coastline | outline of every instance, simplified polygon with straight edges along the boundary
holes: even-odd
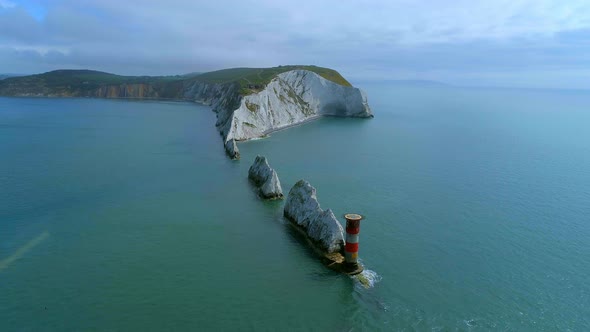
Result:
[[[325,116],[321,115],[316,115],[311,117],[310,117],[300,122],[290,124],[280,127],[264,131],[262,136],[260,137],[264,137],[272,133],[284,130],[314,121]]]

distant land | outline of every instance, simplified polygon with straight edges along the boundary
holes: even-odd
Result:
[[[385,80],[380,82],[384,83],[403,84],[408,85],[429,86],[451,86],[450,84],[438,81],[428,80]]]
[[[355,82],[360,83],[365,83],[369,84],[373,83],[386,84],[397,84],[411,86],[450,86],[448,87],[455,86],[450,84],[438,81],[430,80],[405,80],[385,79],[383,80],[355,80]]]

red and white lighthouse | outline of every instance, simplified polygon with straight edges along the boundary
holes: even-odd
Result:
[[[360,222],[363,216],[356,214],[345,214],[346,222],[346,233],[345,256],[345,261],[347,270],[356,270],[359,268],[358,263],[358,250],[359,242]]]

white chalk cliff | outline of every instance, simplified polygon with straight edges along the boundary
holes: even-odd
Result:
[[[212,106],[218,117],[216,125],[223,137],[226,147],[232,147],[231,151],[226,149],[231,158],[239,158],[239,153],[236,146],[231,141],[242,141],[265,136],[271,132],[323,116],[360,117],[367,118],[373,116],[367,102],[366,94],[358,88],[344,86],[328,80],[311,71],[300,69],[281,73],[275,77],[259,92],[244,96],[239,96],[239,87],[236,83],[212,84],[197,82],[187,88],[184,95],[190,98]]]
[[[269,166],[267,159],[263,156],[257,156],[254,162],[250,168],[248,177],[250,178],[259,189],[260,196],[267,199],[278,199],[283,198],[282,188],[276,171]]]
[[[318,244],[327,253],[333,253],[342,252],[344,248],[343,228],[330,209],[324,210],[321,208],[316,195],[316,189],[304,180],[300,180],[290,189],[284,208],[284,215],[292,222],[303,229],[309,238]]]

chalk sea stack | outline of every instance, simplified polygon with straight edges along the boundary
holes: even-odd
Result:
[[[240,159],[240,154],[236,143],[234,139],[230,139],[225,142],[225,150],[227,154],[231,159],[235,160]]]
[[[260,197],[267,199],[282,199],[283,195],[281,185],[277,174],[275,170],[271,168],[267,160],[264,156],[257,156],[253,164],[249,169],[248,178],[258,187]]]
[[[321,208],[316,195],[316,189],[308,182],[304,180],[300,180],[293,186],[289,192],[284,209],[284,216],[290,221],[311,240],[314,249],[321,255],[333,261],[342,262],[343,258],[342,255],[344,247],[344,243],[343,228],[330,209],[324,210]]]

